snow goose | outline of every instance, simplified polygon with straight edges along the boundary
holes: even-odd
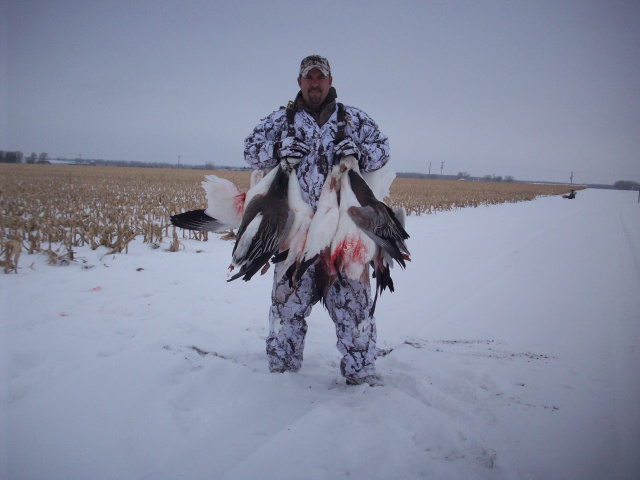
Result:
[[[341,165],[337,164],[332,168],[323,185],[317,204],[317,208],[310,224],[301,256],[294,277],[294,282],[298,281],[310,266],[320,262],[324,263],[324,270],[328,267],[331,243],[337,230],[339,217],[339,208],[337,194],[339,184],[338,180],[341,173]]]
[[[297,172],[295,168],[291,168],[289,175],[287,196],[290,209],[293,211],[294,216],[291,228],[288,235],[282,243],[279,254],[274,258],[273,263],[280,263],[276,279],[280,281],[284,274],[300,260],[308,235],[310,225],[314,216],[313,207],[303,200],[300,185],[297,176]],[[291,279],[293,277],[292,272],[288,272]]]
[[[227,281],[232,281],[240,277],[246,281],[250,280],[255,273],[264,267],[268,268],[268,260],[279,251],[282,241],[286,238],[293,223],[294,213],[289,207],[288,197],[288,185],[289,179],[288,164],[286,158],[256,186],[256,190],[264,184],[268,184],[268,188],[265,193],[255,192],[248,192],[243,216],[238,230],[237,237],[232,253],[232,263],[229,268],[232,272],[236,268],[241,269],[235,274]],[[249,193],[254,193],[250,199]]]
[[[347,278],[368,283],[369,279],[367,266],[374,258],[376,251],[376,243],[356,225],[348,211],[353,207],[361,207],[352,188],[350,179],[352,170],[357,167],[357,162],[354,156],[348,156],[341,161],[346,169],[341,178],[339,209],[339,221],[335,236],[331,245],[330,265],[335,271],[331,270],[330,275],[340,275],[343,271]]]

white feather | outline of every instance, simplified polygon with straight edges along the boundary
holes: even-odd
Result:
[[[330,246],[337,230],[339,218],[339,208],[336,189],[340,173],[340,165],[335,165],[325,181],[317,203],[317,209],[309,227],[308,233],[302,256],[302,260],[310,259],[321,253],[326,247]]]
[[[231,181],[212,175],[207,175],[202,183],[206,196],[208,205],[204,213],[209,215],[230,228],[234,228],[239,227],[244,207],[244,195]]]
[[[376,198],[380,201],[384,201],[385,198],[389,196],[390,187],[396,176],[395,172],[387,164],[380,169],[370,172],[360,174],[370,187]]]
[[[245,261],[245,257],[254,237],[258,231],[262,221],[263,215],[258,213],[251,222],[250,222],[241,238],[238,241],[233,257],[233,262],[236,266],[240,265]]]
[[[249,193],[245,194],[241,192],[235,184],[229,180],[213,175],[207,175],[202,183],[207,200],[207,207],[205,210],[205,214],[217,220],[227,228],[236,228],[240,225],[246,202]],[[251,198],[257,193],[265,193],[271,183],[265,183],[256,188],[253,188],[260,184],[263,177],[263,171],[256,170],[252,172],[251,176],[250,185]]]
[[[311,222],[314,215],[312,207],[303,200],[300,186],[295,169],[291,170],[288,185],[288,196],[289,208],[293,211],[294,217],[291,229],[287,237],[283,242],[280,248],[281,251],[289,249],[287,257],[278,268],[277,279],[279,281],[290,266],[300,259],[304,247]]]
[[[250,183],[250,188],[253,188],[257,183],[261,181],[264,176],[264,172],[261,170],[253,170],[251,174]]]

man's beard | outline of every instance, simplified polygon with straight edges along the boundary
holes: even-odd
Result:
[[[322,90],[318,89],[313,89],[308,91],[309,102],[314,105],[316,106],[321,104],[322,102]]]

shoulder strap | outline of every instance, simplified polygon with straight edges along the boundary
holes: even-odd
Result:
[[[345,138],[346,122],[346,111],[344,105],[341,103],[337,103],[338,108],[337,117],[337,131],[336,136],[334,142],[337,144]]]
[[[289,101],[286,108],[287,128],[287,136],[295,136],[295,129],[294,124],[295,114],[297,109],[295,104],[293,101]]]

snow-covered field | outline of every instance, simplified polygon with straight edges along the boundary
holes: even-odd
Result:
[[[571,201],[559,197],[408,218],[412,259],[407,271],[395,270],[396,293],[383,293],[376,311],[380,356],[377,365],[385,386],[346,387],[341,379],[333,325],[320,304],[311,313],[303,370],[297,374],[268,374],[264,348],[272,274],[247,282],[225,282],[232,244],[216,238],[206,243],[187,241],[177,254],[134,241],[127,255],[81,249],[71,266],[48,266],[44,255],[21,256],[19,274],[0,275],[1,310],[1,479],[413,479],[640,479],[640,206],[635,192],[586,190]]]

